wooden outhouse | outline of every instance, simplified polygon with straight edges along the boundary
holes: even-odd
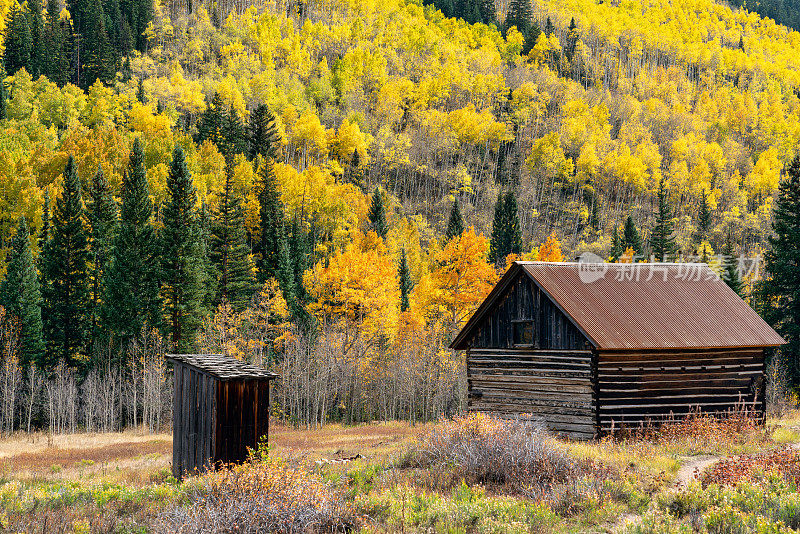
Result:
[[[173,476],[179,479],[186,473],[194,473],[202,471],[211,465],[222,463],[241,462],[247,458],[248,448],[255,449],[260,441],[268,438],[269,411],[270,405],[269,382],[279,376],[231,357],[215,354],[172,354],[167,356],[174,364],[173,435],[173,457],[172,468]]]
[[[555,432],[579,439],[589,439],[618,428],[663,421],[666,417],[687,415],[690,411],[724,412],[741,403],[763,415],[765,407],[765,351],[785,341],[705,264],[635,264],[514,262],[452,343],[451,348],[466,351],[469,409],[500,414],[529,414]]]

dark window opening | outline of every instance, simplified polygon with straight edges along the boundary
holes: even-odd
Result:
[[[514,345],[534,345],[534,335],[533,320],[525,320],[523,321],[513,321],[513,341]]]

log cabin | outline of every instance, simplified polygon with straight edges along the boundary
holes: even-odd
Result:
[[[785,341],[705,264],[629,264],[514,262],[455,338],[450,348],[466,351],[469,410],[508,416],[526,416],[541,421],[550,431],[576,439],[591,439],[624,427],[654,424],[671,417],[679,418],[693,411],[721,414],[743,404],[763,417],[765,410],[765,361],[768,351]]]
[[[173,425],[173,452],[172,471],[175,478],[180,480],[184,474],[196,474],[219,464],[237,463],[248,459],[248,449],[254,450],[268,439],[270,399],[269,391],[270,381],[276,379],[278,375],[228,356],[217,354],[170,354],[166,357],[173,362],[174,370]]]

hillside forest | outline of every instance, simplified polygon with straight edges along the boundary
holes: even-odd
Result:
[[[4,81],[0,87],[0,260],[2,428],[111,429],[130,424],[160,425],[170,396],[164,352],[213,351],[251,360],[283,375],[275,395],[276,415],[304,424],[398,418],[426,420],[457,411],[464,403],[464,360],[446,347],[513,258],[563,262],[587,250],[611,261],[693,259],[731,273],[737,257],[759,257],[768,249],[779,185],[800,140],[800,34],[746,9],[705,0],[511,0],[498,2],[390,0],[240,1],[56,0],[4,1]],[[747,299],[763,271],[726,278]]]

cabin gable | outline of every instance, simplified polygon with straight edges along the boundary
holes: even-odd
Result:
[[[468,343],[471,348],[565,350],[591,350],[592,344],[576,325],[524,271],[520,270],[516,276],[474,327],[473,334]]]

